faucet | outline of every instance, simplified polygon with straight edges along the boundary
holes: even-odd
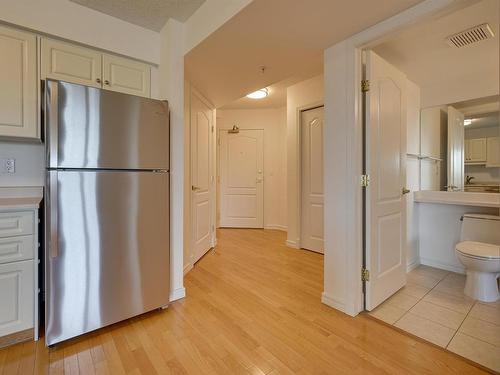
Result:
[[[466,183],[465,181],[466,185],[472,184],[471,183],[472,179],[476,178],[472,176],[468,176],[467,174],[466,179]]]

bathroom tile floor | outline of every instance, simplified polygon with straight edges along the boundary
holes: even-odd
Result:
[[[485,303],[474,300],[464,295],[465,275],[455,273],[421,265],[407,274],[407,285],[391,297],[369,314],[374,317],[480,364],[495,371],[500,373],[500,301],[492,303]]]

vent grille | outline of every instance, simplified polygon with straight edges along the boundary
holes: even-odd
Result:
[[[448,44],[453,47],[457,48],[461,48],[478,42],[484,40],[494,37],[494,34],[490,26],[486,23],[471,28],[455,34],[450,36],[446,38]]]

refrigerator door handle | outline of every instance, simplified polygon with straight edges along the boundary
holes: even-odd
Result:
[[[45,100],[46,106],[45,116],[46,114],[45,122],[46,130],[48,127],[48,133],[46,137],[48,154],[47,157],[48,166],[52,168],[58,167],[58,81],[48,80],[46,82],[46,96]]]
[[[58,219],[58,208],[57,204],[58,186],[58,182],[57,171],[49,171],[49,199],[50,221],[50,234],[49,232],[50,240],[50,254],[51,258],[56,258],[58,255],[58,239],[57,235]]]

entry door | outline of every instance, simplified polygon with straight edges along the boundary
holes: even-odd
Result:
[[[220,136],[220,176],[221,196],[220,227],[255,228],[263,228],[263,214],[264,210],[263,189],[263,130],[241,130],[237,133],[231,133],[221,129]]]
[[[323,107],[301,112],[301,224],[301,232],[300,243],[302,248],[322,253],[324,252],[323,209],[324,207],[323,188],[323,131],[324,111]]]
[[[453,107],[449,105],[448,110],[448,183],[447,190],[452,191],[463,190],[464,186],[464,114]]]
[[[406,284],[406,207],[403,190],[406,179],[405,166],[406,142],[406,100],[405,96],[406,78],[402,73],[371,51],[366,54],[366,74],[370,84],[370,88],[366,95],[366,168],[369,175],[369,184],[366,191],[366,266],[369,272],[369,279],[366,283],[365,308],[370,311]]]
[[[212,246],[212,238],[211,201],[210,196],[212,191],[211,176],[211,154],[210,150],[212,146],[212,110],[201,100],[194,94],[191,97],[191,167],[192,173],[191,177],[192,181],[191,191],[192,213],[192,241],[193,263],[199,260]]]

